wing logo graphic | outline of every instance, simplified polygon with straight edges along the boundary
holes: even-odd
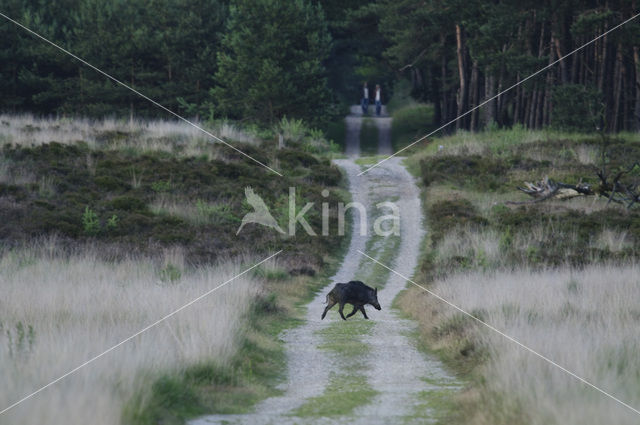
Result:
[[[245,193],[247,202],[253,207],[254,211],[244,215],[241,224],[236,233],[237,236],[246,224],[253,223],[260,224],[264,226],[272,228],[283,234],[285,233],[270,213],[268,208],[261,197],[255,193],[251,187],[245,187]]]

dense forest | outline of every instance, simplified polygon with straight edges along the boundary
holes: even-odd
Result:
[[[565,55],[637,13],[635,1],[555,1],[444,1],[388,0],[377,6],[381,17],[380,30],[391,43],[384,53],[389,61],[411,79],[419,96],[434,103],[437,122],[447,122]],[[540,128],[549,125],[591,131],[603,126],[609,131],[636,130],[640,125],[640,76],[637,71],[639,63],[640,25],[635,20],[594,42],[530,80],[456,122],[456,128],[476,129],[493,122],[503,126],[518,123],[530,128]]]
[[[130,0],[64,0],[52,1],[30,0],[10,0],[3,3],[1,12],[58,45],[170,109],[186,115],[207,119],[223,117],[269,123],[284,116],[304,119],[315,124],[341,112],[338,105],[355,101],[346,97],[356,95],[362,71],[372,77],[386,73],[376,70],[387,65],[364,57],[371,51],[380,56],[365,40],[375,40],[377,17],[365,16],[362,23],[344,14],[360,6],[360,2],[325,1],[318,3],[301,0],[282,2],[274,0]],[[79,114],[91,116],[167,116],[147,101],[72,58],[6,19],[0,18],[0,110],[7,112],[31,112],[39,114]],[[352,92],[343,93],[346,86]]]
[[[98,0],[25,1],[11,0],[3,3],[3,13],[171,109],[190,116],[248,120],[269,124],[284,116],[302,118],[316,126],[341,115],[344,105],[358,102],[360,84],[366,80],[382,83],[388,97],[398,79],[411,80],[413,97],[434,105],[434,124],[446,123],[633,16],[637,11],[636,0],[544,1],[375,0],[366,2],[345,1],[207,0],[102,1]],[[571,130],[636,130],[640,128],[640,25],[634,20],[608,34],[456,122],[452,128],[477,130],[489,125],[539,128],[550,125]],[[161,115],[162,111],[3,18],[0,24],[0,110],[7,112],[27,111],[42,114],[120,115]]]

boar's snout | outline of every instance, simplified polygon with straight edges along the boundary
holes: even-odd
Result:
[[[381,307],[378,301],[377,296],[377,288],[375,288],[371,297],[370,304],[375,308],[378,310],[381,310]]]

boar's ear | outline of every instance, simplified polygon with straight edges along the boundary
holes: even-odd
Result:
[[[377,288],[378,287],[374,288],[374,294],[377,295]]]

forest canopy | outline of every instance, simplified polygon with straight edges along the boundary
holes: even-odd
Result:
[[[268,125],[284,116],[304,119],[316,125],[341,115],[345,105],[359,102],[361,82],[382,83],[388,100],[398,80],[409,81],[414,99],[434,105],[434,124],[444,124],[514,85],[518,86],[457,121],[451,128],[477,130],[489,126],[555,127],[568,130],[594,131],[601,128],[611,132],[640,129],[640,24],[636,19],[604,36],[561,61],[554,62],[638,13],[636,0],[546,1],[374,0],[367,1],[301,0],[286,2],[271,0],[110,0],[4,1],[2,12],[172,110],[191,116],[248,120]],[[4,112],[31,112],[39,114],[79,114],[89,116],[161,116],[163,111],[4,19],[0,23],[0,110]],[[550,68],[521,84],[528,76],[550,64]]]

